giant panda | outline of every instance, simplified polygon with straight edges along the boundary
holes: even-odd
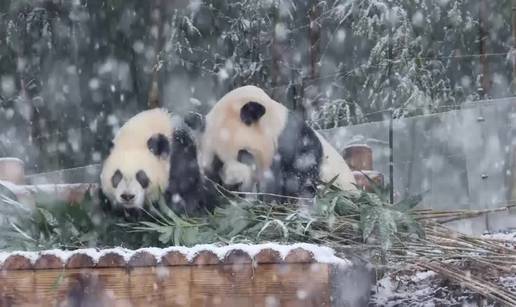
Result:
[[[169,168],[170,162],[168,154],[170,150],[169,146],[172,133],[172,120],[170,114],[165,109],[154,109],[141,112],[129,119],[119,130],[111,142],[109,155],[103,162],[100,177],[101,191],[115,208],[138,209],[143,208],[146,201],[153,202],[159,200],[168,185]]]
[[[267,194],[296,197],[313,197],[320,182],[329,182],[334,179],[333,184],[343,190],[356,190],[354,178],[347,164],[337,151],[318,133],[307,125],[301,117],[289,111],[286,107],[270,98],[262,89],[254,86],[243,86],[229,92],[216,103],[201,122],[193,125],[202,131],[199,138],[199,156],[201,168],[207,177],[231,190],[243,192],[255,191]]]
[[[112,142],[109,155],[103,162],[100,176],[101,190],[101,197],[109,201],[104,207],[111,209],[126,211],[139,214],[144,207],[163,198],[170,207],[179,213],[195,212],[200,208],[209,207],[196,155],[197,150],[187,126],[183,124],[181,118],[172,116],[165,109],[152,109],[138,113],[127,121],[120,129]]]

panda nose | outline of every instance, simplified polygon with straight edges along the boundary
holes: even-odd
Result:
[[[134,199],[135,197],[135,195],[134,194],[130,194],[124,193],[125,194],[121,194],[121,196],[120,196],[123,200],[128,202]]]

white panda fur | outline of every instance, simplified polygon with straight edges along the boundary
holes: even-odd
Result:
[[[200,157],[201,165],[209,177],[218,178],[221,183],[227,186],[238,184],[241,191],[250,190],[254,183],[268,182],[260,188],[261,192],[275,192],[275,186],[279,183],[271,175],[271,171],[278,152],[284,144],[280,144],[282,139],[282,134],[289,128],[288,124],[294,122],[295,129],[300,129],[311,134],[316,134],[308,141],[315,142],[314,146],[320,146],[322,150],[320,162],[317,166],[319,170],[318,179],[326,183],[338,175],[335,185],[344,190],[355,190],[355,180],[347,164],[339,154],[321,135],[310,128],[301,120],[294,119],[294,115],[285,107],[272,99],[260,88],[253,86],[245,86],[230,91],[218,101],[206,116],[204,127],[204,131],[201,135],[200,150]],[[251,101],[263,106],[265,110],[257,119],[248,124],[243,123],[242,115],[243,106],[247,106]],[[250,153],[255,160],[255,165],[249,165],[238,160],[239,152],[243,149]],[[214,164],[220,164],[220,170],[215,170]],[[291,140],[295,142],[306,142],[302,140]]]
[[[259,169],[265,170],[271,167],[275,151],[277,147],[277,139],[284,127],[288,116],[288,111],[285,107],[273,100],[260,88],[252,86],[246,86],[234,90],[228,93],[217,102],[206,116],[204,132],[201,137],[200,152],[200,162],[203,169],[208,168],[213,159],[213,155],[216,154],[225,162],[223,175],[225,184],[231,185],[239,181],[243,181],[243,185],[248,188],[252,183],[250,177],[254,172],[245,165],[237,161],[237,155],[240,148],[245,148],[255,156]],[[257,100],[264,104],[268,111],[256,125],[251,127],[242,124],[239,116],[240,110],[247,102]],[[264,174],[256,174],[260,177]]]
[[[168,186],[170,158],[165,154],[156,155],[149,149],[148,142],[157,135],[166,136],[168,143],[173,129],[171,116],[165,109],[152,109],[139,113],[131,118],[121,127],[113,140],[109,156],[104,160],[100,177],[102,193],[113,203],[129,208],[142,208],[145,201],[157,201]],[[141,169],[150,181],[148,187],[143,187],[138,181],[136,175]],[[117,169],[121,172],[122,178],[115,188],[112,184],[112,179]],[[122,194],[134,196],[133,200],[127,201],[122,199]]]
[[[343,158],[333,146],[317,132],[315,132],[320,141],[323,148],[323,161],[321,165],[320,177],[323,182],[330,182],[334,177],[338,176],[335,180],[334,185],[338,187],[343,190],[356,190],[356,183],[353,175],[349,167]]]
[[[149,150],[137,149],[135,148],[126,150],[121,147],[115,147],[109,156],[104,162],[101,174],[101,185],[102,191],[112,203],[121,205],[127,208],[142,208],[146,201],[157,201],[168,186],[168,174],[167,163],[153,155]],[[140,169],[144,171],[150,182],[148,187],[142,187],[135,176]],[[122,180],[118,183],[116,187],[112,185],[111,179],[118,169],[122,175]],[[134,200],[128,201],[121,198],[123,194],[134,195]]]
[[[172,134],[172,130],[173,126],[171,114],[167,110],[160,108],[156,108],[154,109],[146,110],[139,113],[130,118],[117,132],[113,140],[113,146],[117,146],[126,149],[133,148],[142,149],[142,146],[146,146],[148,139],[157,134],[162,134],[170,137]]]

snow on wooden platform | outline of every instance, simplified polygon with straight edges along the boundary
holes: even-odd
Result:
[[[331,248],[303,243],[284,245],[272,243],[254,245],[240,244],[221,246],[208,244],[191,247],[143,248],[136,250],[131,250],[123,248],[100,249],[80,249],[71,251],[63,250],[50,250],[35,252],[0,252],[0,266],[2,270],[35,269],[77,268],[87,268],[104,267],[110,264],[117,267],[124,267],[166,265],[172,266],[177,265],[220,264],[249,263],[320,263],[340,265],[351,265],[350,261],[337,257]]]

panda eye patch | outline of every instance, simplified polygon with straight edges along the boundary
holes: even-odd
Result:
[[[252,101],[247,103],[241,108],[240,112],[240,116],[241,120],[245,125],[249,126],[256,122],[265,114],[266,110],[264,106],[257,102]]]
[[[149,186],[150,182],[149,178],[143,170],[139,170],[136,175],[136,179],[140,185],[143,187],[141,188],[146,188]]]
[[[248,151],[244,149],[240,150],[239,150],[237,158],[238,162],[248,165],[253,165],[255,162],[254,156]]]
[[[156,156],[167,155],[170,153],[170,145],[168,140],[166,136],[160,133],[154,135],[148,139],[147,144],[148,149]]]
[[[123,177],[122,172],[121,174],[120,170],[116,170],[111,179],[112,186],[116,188],[122,179]]]

